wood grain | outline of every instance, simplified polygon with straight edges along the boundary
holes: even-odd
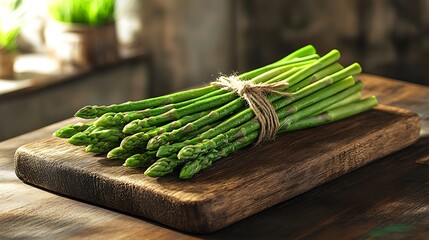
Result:
[[[419,117],[415,113],[394,107],[381,106],[376,109],[342,121],[317,128],[280,135],[275,141],[242,151],[220,161],[208,170],[189,181],[178,180],[176,175],[155,179],[144,176],[142,170],[121,167],[121,162],[108,160],[103,156],[94,156],[84,152],[82,148],[72,146],[63,139],[49,138],[28,144],[18,149],[15,156],[16,174],[21,180],[56,192],[139,216],[146,217],[180,230],[201,233],[213,232],[274,205],[284,201],[384,156],[410,145],[418,139],[420,131]]]

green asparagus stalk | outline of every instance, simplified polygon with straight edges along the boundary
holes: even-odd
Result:
[[[88,134],[84,132],[79,132],[75,134],[70,138],[69,137],[68,142],[74,145],[78,146],[82,146],[96,143],[98,140],[94,138],[88,136]]]
[[[177,120],[163,126],[154,129],[148,132],[139,132],[137,126],[134,126],[132,130],[128,128],[124,128],[122,132],[129,133],[137,132],[135,134],[128,136],[121,141],[121,147],[125,149],[132,149],[142,147],[146,148],[146,144],[149,139],[157,135],[161,134],[165,132],[169,132],[173,130],[181,127],[188,123],[196,120],[208,114],[208,111],[203,111],[205,112],[196,113],[181,118]]]
[[[148,168],[144,173],[147,176],[154,177],[158,177],[163,176],[167,174],[172,173],[174,169],[178,166],[182,165],[185,161],[179,160],[175,155],[171,155],[173,156],[161,158],[159,159]]]
[[[275,64],[290,60],[295,58],[299,58],[311,55],[316,54],[316,50],[314,46],[312,45],[307,45],[305,46],[300,48],[291,53],[282,59],[274,63]]]
[[[324,109],[322,109],[319,111],[311,115],[318,115],[324,112],[341,106],[361,100],[362,95],[361,92],[356,92],[345,98],[331,105]]]
[[[195,138],[180,142],[177,142],[172,144],[168,144],[162,145],[158,148],[157,153],[157,157],[163,157],[170,156],[170,155],[178,153],[183,147],[185,147],[189,145],[193,145],[197,144],[205,139],[208,139],[204,136],[208,134],[201,134],[201,135]],[[208,130],[211,132],[215,132],[216,128],[213,130]]]
[[[340,57],[340,55],[339,51],[334,49],[313,63],[308,65],[307,65],[299,71],[288,78],[287,81],[290,87],[295,85],[309,76],[336,62]]]
[[[202,154],[198,156],[195,160],[186,162],[187,163],[183,166],[179,175],[179,178],[184,180],[192,178],[195,174],[201,171],[204,165],[210,165],[216,160],[221,158],[221,156],[217,150],[213,148],[213,150],[206,154]]]
[[[221,119],[230,114],[232,114],[244,106],[245,102],[241,99],[236,99],[217,109],[212,111],[207,115],[197,120],[187,124],[183,127],[174,130],[170,132],[161,134],[154,137],[150,139],[148,143],[146,148],[149,150],[156,150],[162,145],[166,144],[168,142],[173,142],[179,139],[184,135],[190,132],[198,130],[198,128],[217,121]]]
[[[280,130],[280,132],[286,132],[299,130],[318,126],[340,120],[349,117],[353,116],[360,113],[368,110],[378,105],[378,102],[375,96],[372,96],[367,98],[354,102],[332,109],[325,112],[321,114],[315,116],[311,116],[307,117],[288,125],[284,125]]]
[[[136,167],[140,167],[145,166],[149,164],[152,164],[145,172],[144,174],[153,177],[162,176],[166,174],[171,173],[177,166],[181,165],[185,162],[177,158],[176,154],[173,154],[168,157],[161,158],[157,160],[153,157],[153,153],[156,153],[156,151],[149,151],[144,154],[146,156],[140,156],[138,155],[133,158],[127,160],[125,164],[130,165]],[[199,130],[202,132],[207,130],[210,126],[205,129]],[[184,141],[186,138],[180,140]]]
[[[100,116],[108,112],[124,112],[136,110],[146,109],[177,102],[185,101],[190,99],[199,97],[206,94],[217,90],[217,88],[213,86],[201,87],[203,88],[194,89],[166,95],[158,97],[146,99],[138,101],[131,102],[131,101],[124,103],[118,104],[114,104],[107,106],[86,106],[80,109],[75,115],[75,116],[83,118],[95,118]]]
[[[209,86],[200,88],[183,91],[162,96],[131,102],[131,101],[119,104],[114,104],[107,106],[86,106],[80,109],[75,115],[75,116],[83,118],[96,118],[108,112],[124,112],[147,109],[169,104],[181,102],[202,96],[209,93],[217,90],[217,87],[213,86]],[[246,73],[239,76],[240,79],[247,79],[252,78],[274,68],[281,66],[289,65],[295,63],[302,61],[318,58],[317,54],[311,54],[311,57],[303,56],[303,54],[314,52],[311,47],[307,47],[298,53],[294,53],[295,56],[300,56],[299,59],[290,58],[281,60],[277,63],[266,66],[258,69],[252,73],[246,74]]]
[[[189,179],[193,177],[197,173],[202,170],[210,167],[214,162],[223,157],[226,157],[231,154],[251,144],[256,140],[259,134],[256,130],[234,141],[230,144],[224,146],[218,151],[214,151],[204,156],[193,161],[188,161],[182,168],[179,177],[181,179]],[[160,175],[161,171],[158,171],[157,174]]]
[[[134,167],[143,167],[147,166],[152,163],[156,161],[156,151],[145,151],[137,149],[127,150],[120,147],[116,147],[109,152],[107,156],[109,158],[117,158],[126,160],[123,166]],[[187,139],[196,137],[199,134],[217,125],[215,124],[211,125],[208,125],[198,131],[193,132],[181,139],[183,141],[187,140]]]
[[[99,127],[93,125],[93,126],[88,127],[85,131],[76,133],[71,137],[68,140],[69,143],[79,146],[93,144],[97,143],[100,140],[107,138],[111,135],[125,137],[124,133],[122,133],[120,129],[115,128],[111,128]]]
[[[251,79],[260,74],[276,67],[279,65],[286,63],[291,60],[295,58],[304,58],[310,56],[317,56],[316,51],[316,49],[311,45],[307,45],[293,52],[287,56],[280,60],[271,64],[265,66],[240,75],[241,80],[242,79]]]
[[[75,134],[68,139],[68,142],[74,145],[80,146],[92,144],[97,142],[97,139],[94,138],[89,136],[92,132],[100,131],[102,130],[106,130],[106,128],[104,127],[98,127],[92,124],[91,126],[90,126],[85,130],[81,132],[79,132]]]
[[[298,100],[287,106],[284,111],[291,113],[295,113],[304,108],[320,101],[326,98],[355,84],[355,79],[351,76],[350,76],[327,87],[323,88],[322,89],[304,97]],[[320,83],[324,83],[325,79],[324,79],[314,84]],[[326,80],[330,80],[328,77]]]
[[[271,64],[268,66],[263,67],[262,69],[258,69],[254,70],[255,72],[250,74],[248,73],[244,73],[239,75],[238,78],[241,80],[253,80],[261,75],[262,75],[274,69],[281,67],[288,67],[289,69],[293,67],[297,67],[309,64],[320,58],[320,56],[316,54],[312,54],[310,55],[309,55],[285,61],[281,61],[276,63]]]
[[[136,148],[134,149],[123,149],[122,147],[118,146],[108,152],[107,157],[107,158],[111,159],[116,158],[114,159],[119,159],[124,160],[135,154],[139,153],[137,152],[142,152],[146,150]]]
[[[255,131],[260,128],[260,124],[255,119],[250,121],[249,121],[238,127],[232,128],[228,131],[224,133],[218,135],[211,139],[207,139],[202,141],[198,141],[198,143],[194,145],[188,145],[183,147],[177,154],[177,158],[183,160],[187,160],[196,159],[199,155],[203,154],[203,155],[214,149],[218,148],[224,145],[228,144],[238,138],[246,135],[247,133]]]
[[[91,132],[88,136],[92,138],[96,139],[99,141],[105,140],[108,141],[115,141],[118,139],[122,139],[126,136],[122,131],[122,130],[115,128],[111,128],[109,129],[105,129]]]
[[[123,127],[127,124],[134,120],[141,119],[158,115],[162,114],[169,111],[169,110],[186,106],[200,100],[214,96],[225,92],[222,90],[218,90],[197,98],[182,102],[171,104],[165,105],[161,107],[156,108],[152,108],[139,111],[127,112],[121,112],[117,113],[111,112],[103,114],[95,123],[96,126],[113,127],[119,127],[117,126]],[[141,130],[145,128],[139,128],[138,132],[139,131],[143,131]],[[153,129],[156,127],[152,127]]]
[[[123,165],[129,167],[146,167],[152,164],[156,161],[156,151],[145,151],[147,152],[136,154],[135,154],[127,158]]]
[[[129,157],[134,154],[128,154],[130,153],[145,152],[144,148],[145,148],[147,141],[145,142],[141,142],[140,146],[135,142],[142,140],[145,136],[148,133],[143,133],[143,138],[137,137],[136,141],[131,140],[135,145],[127,149],[124,149],[124,148],[120,146],[113,149],[108,153],[107,157],[110,158],[114,158],[125,159]],[[216,127],[217,123],[205,126],[197,131],[192,132],[182,138],[181,137],[181,141],[184,141],[190,138],[196,137],[199,134],[206,131],[212,127]],[[132,136],[135,138],[138,135],[136,134]],[[123,139],[121,143],[122,144],[126,139]],[[147,139],[151,138],[146,136],[146,140]],[[158,129],[158,131],[163,131],[160,129]]]
[[[359,81],[354,84],[350,85],[350,80],[354,81],[353,77],[349,77],[331,86],[336,87],[336,91],[341,89],[341,91],[329,97],[321,98],[325,92],[322,93],[323,90],[319,91],[319,95],[313,99],[319,98],[319,101],[314,100],[314,104],[309,100],[306,102],[299,102],[306,99],[299,100],[289,108],[282,110],[281,108],[280,112],[291,113],[291,112],[295,113],[288,116],[281,122],[281,126],[285,125],[289,125],[294,122],[298,121],[298,120],[311,115],[319,111],[326,108],[335,103],[361,90],[363,86],[363,83]]]
[[[288,92],[295,92],[300,89],[323,78],[324,77],[335,73],[343,69],[342,65],[336,62],[332,64],[315,73],[311,76],[310,76],[293,86],[288,88]],[[350,74],[353,75],[355,74]]]
[[[206,115],[210,112],[208,111],[200,111],[202,112],[198,112],[188,115],[182,117],[165,125],[158,127],[156,127],[148,132],[144,131],[145,127],[141,125],[141,121],[134,121],[124,127],[122,131],[127,134],[143,134],[152,135],[170,131],[174,129],[178,128],[189,122],[193,121]]]
[[[203,133],[217,126],[217,125],[221,123],[219,121],[211,124],[207,124],[207,125],[202,127],[197,130],[190,132],[186,134],[179,139],[179,141],[185,141],[196,137],[202,133]]]
[[[231,92],[199,101],[179,109],[173,109],[163,114],[139,120],[135,120],[125,126],[124,129],[129,132],[128,129],[132,129],[136,125],[143,127],[158,126],[156,125],[164,124],[170,121],[174,121],[187,115],[210,109],[226,104],[228,104],[237,99],[236,95]],[[241,105],[237,107],[241,107]]]
[[[118,137],[116,141],[115,141],[112,139],[105,140],[99,141],[95,143],[91,144],[88,145],[85,149],[86,152],[90,152],[99,154],[101,153],[105,153],[118,146],[121,139],[119,138]]]
[[[87,128],[87,129],[82,132],[83,133],[87,135],[89,135],[91,132],[99,130],[105,129],[104,127],[100,127],[96,126],[93,124],[92,125]]]
[[[75,134],[79,132],[82,132],[89,128],[89,127],[93,125],[93,122],[83,123],[79,122],[79,123],[68,125],[59,129],[56,131],[55,131],[53,135],[57,137],[65,138],[69,138],[73,136]]]
[[[177,159],[177,155],[173,154],[168,157],[161,158],[157,160],[154,155],[156,155],[156,151],[147,151],[146,153],[139,155],[135,155],[127,159],[124,164],[125,166],[140,167],[144,167],[150,164],[153,164],[146,170],[145,174],[153,177],[157,176],[161,176],[172,172],[176,166],[184,164],[182,160]],[[198,132],[205,132],[209,127]],[[183,141],[186,139],[180,139]]]
[[[108,129],[96,130],[95,130],[88,134],[87,136],[92,139],[90,145],[89,143],[85,150],[88,152],[99,153],[105,153],[118,146],[120,142],[125,136],[125,134],[119,129],[113,128]]]
[[[302,98],[314,92],[319,90],[324,87],[330,85],[350,76],[352,76],[360,73],[362,69],[358,62],[351,65],[336,72],[332,73],[332,69],[327,70],[323,69],[321,71],[317,72],[311,76],[311,83],[306,86],[299,89],[295,91],[291,91],[294,86],[287,88],[287,92],[291,92],[291,96],[289,98],[274,93],[272,96],[267,96],[270,102],[276,101],[283,98],[287,105],[288,104],[291,103],[291,100],[297,100]],[[326,68],[332,68],[330,66]],[[289,82],[289,79],[285,80]]]

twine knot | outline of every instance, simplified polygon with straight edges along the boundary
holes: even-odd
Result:
[[[229,91],[236,92],[239,96],[245,100],[254,113],[260,125],[259,135],[256,144],[258,144],[263,141],[273,139],[278,130],[280,123],[275,109],[267,98],[267,93],[275,93],[284,96],[291,96],[290,93],[279,91],[280,89],[288,86],[288,83],[280,81],[280,82],[266,84],[262,83],[254,83],[250,81],[240,81],[237,76],[221,76],[215,81],[211,83],[213,85]]]

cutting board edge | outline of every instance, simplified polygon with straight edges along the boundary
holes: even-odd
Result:
[[[189,201],[183,203],[186,208],[196,211],[196,215],[206,219],[187,226],[179,226],[161,221],[152,217],[148,217],[150,218],[177,229],[189,232],[200,233],[207,233],[216,231],[244,218],[242,217],[238,218],[233,221],[225,221],[220,224],[214,224],[206,220],[209,218],[214,216],[214,214],[218,214],[222,211],[213,212],[213,208],[209,205],[213,203],[213,198],[209,198],[203,201]],[[45,184],[35,183],[30,179],[26,177],[26,174],[22,172],[20,163],[27,158],[26,155],[26,145],[25,145],[17,150],[15,157],[16,169],[15,167],[16,174],[22,181],[30,183],[55,192],[59,191],[56,189],[52,189]],[[416,130],[409,141],[402,143],[401,147],[395,151],[397,151],[411,145],[418,140],[420,127],[419,119],[417,114],[405,111],[404,114],[409,116],[407,123],[413,123],[418,125],[418,131]],[[289,198],[276,201],[271,204],[247,214],[246,217],[247,217],[263,210],[300,194],[342,175],[340,172],[338,175],[333,177],[327,181],[323,181],[323,182],[306,189],[297,191],[292,195]],[[394,151],[383,153],[383,156],[375,156],[363,164],[355,167],[351,170],[349,172],[369,163],[379,158],[395,152]],[[107,204],[94,202],[89,199],[81,198],[83,200],[110,208],[112,207]],[[70,194],[59,192],[61,193],[75,198],[77,197]],[[128,212],[126,209],[116,209],[118,210]],[[43,162],[43,158],[38,160]],[[188,211],[181,209],[185,212]],[[417,129],[416,127],[412,129]],[[149,216],[142,216],[147,217]]]

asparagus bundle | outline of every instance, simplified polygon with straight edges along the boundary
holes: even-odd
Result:
[[[86,151],[96,153],[107,153],[108,158],[122,159],[127,167],[147,167],[144,174],[151,177],[159,177],[171,173],[176,169],[180,171],[179,178],[189,179],[199,172],[209,167],[216,161],[259,141],[265,137],[265,130],[273,119],[275,123],[271,129],[274,134],[304,129],[329,123],[349,117],[370,109],[378,104],[374,96],[362,99],[360,94],[363,84],[353,77],[362,71],[358,62],[344,68],[339,62],[340,52],[335,49],[320,58],[313,46],[308,45],[290,54],[276,62],[240,75],[228,78],[233,86],[233,92],[217,86],[217,84],[133,102],[129,102],[107,106],[87,106],[77,111],[76,116],[88,119],[95,119],[91,122],[65,126],[54,133],[55,136],[68,138],[70,143],[76,145],[86,145]],[[253,96],[249,97],[245,94],[255,94],[257,88],[261,90],[263,100],[268,104],[270,122],[262,119],[267,115],[262,104],[252,102]],[[244,86],[243,89],[234,89],[236,85]],[[245,88],[251,90],[243,94]]]

